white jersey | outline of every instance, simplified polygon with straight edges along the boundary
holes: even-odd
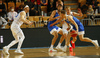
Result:
[[[67,12],[66,12],[66,16],[72,16],[73,16],[73,12],[70,12],[70,15],[67,14]]]
[[[23,23],[23,22],[20,18],[20,12],[15,18],[11,26],[13,26],[20,27]],[[24,18],[25,20],[26,18],[26,13]],[[24,12],[26,11],[21,11]]]
[[[68,26],[66,22],[64,22],[64,24],[62,25],[63,35],[65,33],[69,34],[67,33],[73,28],[70,24],[71,27],[70,30],[67,30]],[[73,14],[73,13],[72,11],[70,15],[67,15],[67,11],[66,13],[66,18],[67,20],[67,16],[72,16]]]

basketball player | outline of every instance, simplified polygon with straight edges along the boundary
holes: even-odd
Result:
[[[99,47],[98,41],[96,40],[92,40],[89,38],[84,37],[85,32],[84,31],[84,26],[82,24],[76,17],[72,16],[67,16],[65,15],[65,11],[61,11],[62,15],[61,13],[62,18],[56,21],[55,23],[51,24],[51,26],[52,26],[57,23],[62,19],[64,18],[68,18],[69,19],[65,19],[67,23],[71,23],[71,25],[74,27],[72,28],[78,32],[79,39],[82,41],[89,42],[90,42],[95,45],[96,49],[100,48]],[[68,34],[66,40],[67,38],[67,44],[66,45],[70,44],[71,33],[70,35],[70,33]],[[63,50],[68,48],[65,48],[61,50],[65,51],[67,50]],[[76,25],[74,24],[73,23],[74,21],[76,24]],[[77,24],[78,28],[76,27]]]
[[[57,8],[59,10],[54,10],[50,16],[48,25],[48,29],[50,32],[50,34],[54,36],[52,40],[51,46],[50,47],[48,51],[57,51],[53,49],[53,47],[58,37],[58,33],[62,35],[63,35],[63,33],[62,29],[56,26],[56,23],[55,25],[51,27],[50,25],[56,21],[60,18],[61,11],[63,7],[62,6],[60,3]],[[65,37],[63,36],[62,36],[61,39]]]
[[[24,10],[19,13],[16,17],[11,26],[11,30],[13,35],[15,39],[16,40],[14,40],[8,45],[4,47],[3,48],[3,53],[7,55],[9,55],[9,52],[8,52],[10,48],[11,47],[17,43],[18,43],[18,46],[15,52],[15,53],[24,54],[21,50],[21,47],[23,42],[25,38],[24,34],[23,33],[23,32],[20,27],[23,23],[28,23],[26,24],[32,25],[33,23],[26,19],[26,13],[29,12],[29,6],[27,4],[24,8]],[[20,39],[19,40],[19,38],[20,38]]]
[[[82,17],[83,15],[80,9],[78,9],[78,13],[74,12],[71,11],[70,6],[68,6],[64,9],[66,9],[66,15],[69,16],[78,16]],[[68,27],[68,25],[64,20],[63,26],[62,24],[62,28],[64,35],[65,38],[68,33],[73,27],[69,24],[71,26]],[[75,48],[75,45],[73,41],[71,41],[72,47],[71,46],[69,43],[69,51],[70,51],[74,50],[72,49]],[[60,45],[59,44],[60,44],[64,41],[62,40],[61,42],[61,39],[59,43],[56,48]],[[73,39],[75,42],[77,38],[76,37],[72,37],[75,39]],[[68,28],[70,30],[67,30],[67,28]],[[66,46],[67,45],[63,46],[66,47]],[[66,40],[65,39],[65,41],[66,41]]]

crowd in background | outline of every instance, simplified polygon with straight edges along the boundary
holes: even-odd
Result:
[[[79,2],[79,8],[81,8],[83,14],[95,14],[93,13],[97,10],[98,13],[100,13],[100,7],[98,6],[99,2],[96,0],[86,0],[86,3],[85,4],[81,6],[81,2],[83,1]]]
[[[15,18],[18,14],[18,13],[22,11],[25,5],[28,5],[30,9],[29,15],[32,16],[40,16],[41,14],[41,6],[47,6],[47,15],[50,15],[52,11],[56,9],[57,5],[59,4],[63,5],[63,3],[64,5],[63,0],[0,0],[0,20],[1,18],[3,23],[1,23],[1,25],[1,26],[5,26],[3,25],[2,24],[5,23],[6,23],[6,25],[8,20],[8,24],[9,22],[11,23]],[[7,6],[10,1],[11,2],[14,2],[15,3],[15,7],[13,6],[9,7],[10,9],[6,9],[4,2],[6,2]],[[18,7],[16,7],[16,2],[20,2],[22,4]],[[3,19],[6,18],[7,18],[9,19],[4,21]],[[10,23],[9,25],[11,25]],[[9,10],[9,11],[8,12],[8,10]],[[8,7],[7,7],[7,8],[8,8]]]
[[[32,16],[40,16],[41,14],[41,6],[47,6],[47,14],[49,17],[51,13],[54,9],[55,11],[58,5],[59,4],[63,5],[63,10],[64,8],[64,0],[0,0],[0,26],[4,26],[3,25],[4,22],[5,24],[4,25],[7,24],[7,21],[10,22],[12,22],[14,19],[18,14],[18,13],[22,11],[25,5],[29,5],[30,9],[30,11],[29,15]],[[100,7],[98,6],[99,2],[96,0],[86,0],[86,3],[85,4],[81,6],[81,4],[79,1],[79,7],[77,8],[80,8],[82,10],[83,14],[94,14],[94,12],[97,8],[98,13],[100,13]],[[8,4],[8,2],[14,2],[15,3],[15,7],[11,6],[10,9],[10,11],[7,10],[4,3],[2,2],[6,2],[7,6]],[[21,2],[21,5],[18,7],[16,7],[16,2]],[[9,18],[8,19],[8,20],[4,20],[5,17]]]

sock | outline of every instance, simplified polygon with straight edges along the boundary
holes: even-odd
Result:
[[[20,50],[24,39],[20,39],[19,41],[17,50]]]
[[[51,45],[50,48],[53,48],[53,45]]]
[[[70,47],[71,47],[70,43],[69,46]]]
[[[65,48],[67,48],[66,44],[64,47]]]
[[[57,46],[61,46],[61,42],[60,44],[59,42]]]

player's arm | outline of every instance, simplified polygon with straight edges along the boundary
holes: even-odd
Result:
[[[28,20],[23,17],[25,17],[25,13],[23,12],[20,13],[20,18],[23,22],[27,24],[32,25],[33,23]]]
[[[80,13],[73,12],[73,16],[78,16],[82,17],[83,15],[80,11]]]
[[[68,16],[68,20],[73,24],[74,24],[77,30],[78,33],[78,26],[75,21],[74,21],[72,16]]]
[[[50,16],[49,21],[52,21],[60,17],[60,16],[54,18],[54,17],[56,13],[55,9]]]
[[[78,13],[74,12],[73,11],[73,16],[78,16],[82,17],[83,15],[80,9],[79,8]]]
[[[60,16],[60,18],[49,26],[52,26],[58,23],[59,22],[63,21],[61,20],[65,18],[65,16]]]

